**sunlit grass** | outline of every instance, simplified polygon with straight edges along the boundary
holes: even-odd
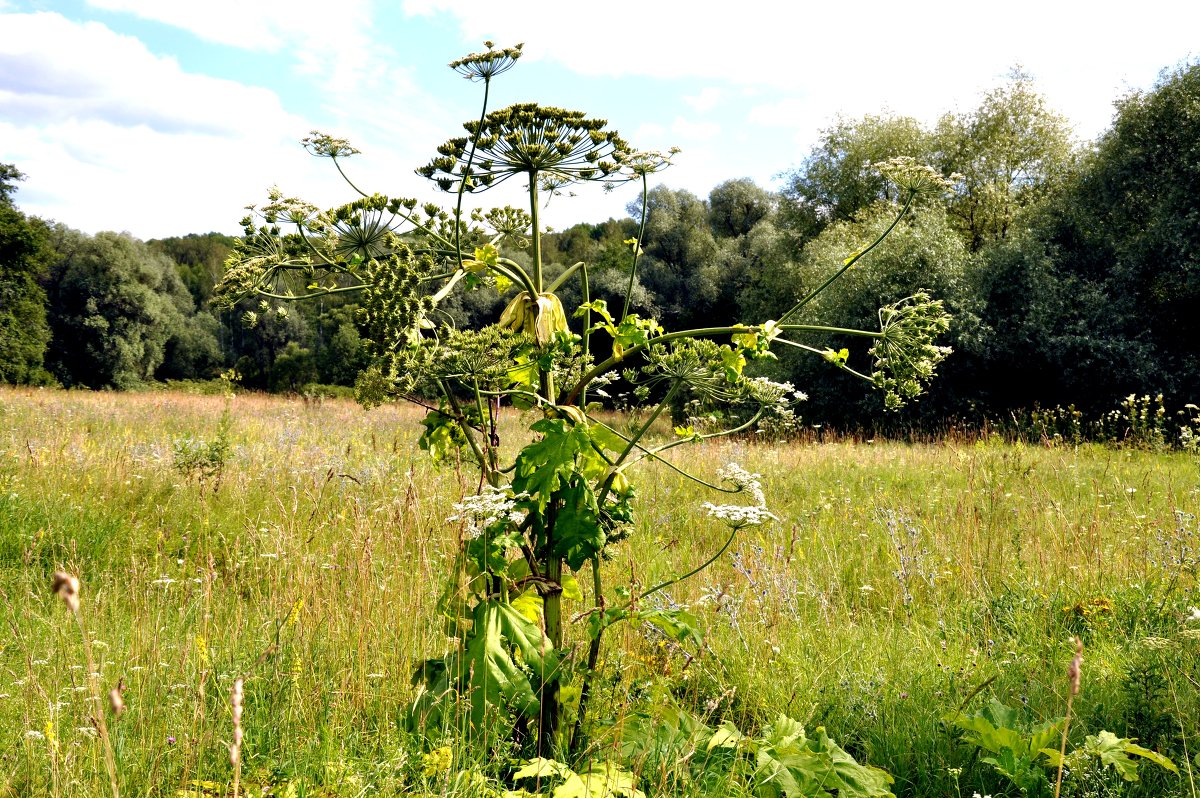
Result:
[[[476,489],[470,468],[434,468],[416,445],[420,409],[397,406],[367,412],[344,400],[317,404],[245,395],[230,400],[232,454],[219,479],[188,479],[173,466],[172,449],[180,438],[212,439],[227,400],[174,393],[74,393],[4,390],[0,398],[0,795],[109,795],[102,750],[88,721],[88,691],[78,630],[48,587],[57,567],[78,574],[104,689],[124,678],[128,712],[110,723],[124,795],[172,795],[194,783],[229,784],[230,690],[237,675],[247,676],[243,781],[254,787],[291,782],[332,795],[403,794],[418,787],[444,793],[452,772],[474,768],[503,774],[503,763],[474,762],[460,746],[443,782],[423,777],[422,744],[403,731],[414,666],[448,645],[436,606],[458,546],[451,505]],[[812,727],[823,725],[856,757],[892,771],[900,796],[954,795],[947,768],[963,766],[962,793],[1000,791],[989,770],[959,746],[941,720],[977,690],[1046,717],[1064,712],[1069,638],[1078,633],[1087,647],[1077,733],[1108,729],[1180,756],[1198,749],[1197,640],[1185,618],[1198,598],[1193,565],[1173,561],[1164,543],[1198,542],[1195,514],[1200,506],[1200,471],[1195,456],[1094,447],[1036,448],[989,440],[915,446],[887,442],[774,445],[741,439],[673,449],[676,463],[709,477],[730,461],[761,473],[776,524],[743,531],[728,555],[694,578],[650,599],[691,605],[707,627],[704,649],[685,652],[637,628],[616,628],[608,640],[595,715],[608,723],[649,708],[639,699],[657,682],[710,722],[728,719],[750,732],[782,711]],[[607,566],[607,583],[646,587],[706,560],[727,533],[697,510],[711,495],[670,470],[640,467],[638,529]],[[1190,795],[1188,781],[1147,771],[1127,795]],[[507,441],[533,419],[513,412],[506,421]],[[667,783],[647,772],[642,789]]]

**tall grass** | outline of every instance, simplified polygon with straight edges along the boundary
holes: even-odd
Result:
[[[93,729],[88,676],[78,660],[78,630],[48,585],[60,567],[80,577],[99,678],[106,691],[124,678],[127,712],[108,721],[123,795],[168,795],[232,789],[230,691],[244,678],[240,780],[245,795],[272,785],[329,795],[405,794],[417,788],[443,793],[466,770],[503,774],[505,763],[479,761],[448,729],[444,739],[418,740],[404,731],[414,666],[447,646],[435,605],[459,543],[450,505],[475,489],[469,469],[433,468],[415,443],[419,410],[389,406],[368,413],[340,399],[314,404],[239,394],[230,405],[228,461],[218,484],[205,483],[172,463],[174,445],[217,435],[224,399],[176,394],[76,393],[0,390],[0,791],[0,795],[111,795],[102,746]],[[705,647],[686,651],[644,629],[626,628],[609,640],[593,705],[601,723],[618,727],[657,688],[711,723],[729,720],[751,733],[783,711],[811,728],[822,725],[856,757],[893,773],[898,796],[1002,794],[1003,784],[956,739],[941,718],[964,703],[995,697],[1039,717],[1062,715],[1072,635],[1085,641],[1089,667],[1073,709],[1072,736],[1108,729],[1175,757],[1185,778],[1144,768],[1140,783],[1116,786],[1103,772],[1064,785],[1063,795],[1191,796],[1186,766],[1200,728],[1200,624],[1186,620],[1200,600],[1196,586],[1200,473],[1195,455],[1082,446],[1032,447],[986,440],[961,444],[711,442],[678,450],[690,469],[710,474],[731,460],[763,474],[769,503],[781,522],[741,533],[730,556],[654,599],[692,606],[706,625]],[[703,562],[723,541],[724,528],[706,524],[697,509],[709,496],[664,468],[641,473],[637,530],[609,566],[609,578],[644,587]],[[652,794],[682,790],[670,774],[645,772],[638,785]],[[445,743],[454,751],[453,765],[431,767],[430,750]],[[509,435],[533,419],[511,414]]]

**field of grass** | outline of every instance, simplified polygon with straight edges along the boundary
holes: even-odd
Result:
[[[126,711],[108,721],[121,796],[219,795],[231,790],[229,694],[236,677],[246,678],[242,788],[252,795],[495,795],[516,760],[466,747],[450,728],[432,738],[412,735],[406,722],[415,665],[451,645],[435,609],[460,543],[451,505],[476,489],[470,468],[434,467],[416,444],[420,410],[239,395],[231,400],[174,393],[118,394],[0,390],[0,796],[111,796],[103,743],[90,720],[94,699],[78,625],[50,589],[52,572],[64,568],[82,580],[82,609],[103,694],[123,680]],[[993,439],[939,444],[714,442],[672,450],[679,464],[709,477],[730,461],[760,473],[776,523],[744,530],[726,555],[697,576],[653,598],[691,607],[705,629],[704,646],[684,649],[647,628],[617,627],[608,637],[593,708],[594,738],[610,746],[627,723],[682,709],[713,727],[728,722],[752,736],[783,713],[830,736],[857,759],[891,772],[898,796],[1021,795],[945,718],[1002,701],[1031,725],[1065,715],[1074,636],[1085,644],[1081,693],[1074,699],[1071,746],[1104,729],[1171,757],[1179,774],[1145,762],[1132,783],[1099,759],[1069,774],[1062,796],[1195,796],[1200,730],[1200,527],[1200,466],[1195,455],[1098,447],[1027,447]],[[698,510],[712,496],[665,468],[640,467],[637,529],[607,566],[608,583],[644,587],[704,562],[728,534]],[[698,751],[626,761],[646,795],[736,795],[742,783],[704,777]],[[182,453],[218,438],[227,408],[229,450],[221,472],[182,468]],[[569,652],[587,649],[582,622],[569,629]],[[511,413],[508,439],[533,418]],[[566,615],[590,608],[586,595]]]

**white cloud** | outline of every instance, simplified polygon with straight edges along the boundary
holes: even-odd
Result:
[[[1081,131],[1091,136],[1107,123],[1112,100],[1126,84],[1147,85],[1167,61],[1198,53],[1194,33],[1200,26],[1200,3],[1147,0],[1130,13],[1082,13],[1075,4],[1014,0],[1001,8],[988,4],[969,6],[949,0],[926,0],[900,5],[882,0],[862,0],[849,13],[844,5],[745,0],[734,7],[690,0],[611,0],[599,24],[594,6],[551,0],[526,0],[517,8],[487,0],[404,0],[406,12],[454,17],[467,40],[526,41],[526,60],[550,60],[582,75],[693,78],[739,86],[771,87],[775,96],[802,96],[816,119],[827,120],[840,111],[856,116],[886,108],[927,120],[956,105],[971,106],[980,89],[992,84],[1017,62],[1033,73],[1053,105],[1080,123]]]
[[[244,205],[264,199],[267,188],[273,185],[327,207],[355,197],[328,162],[308,156],[297,143],[315,124],[307,117],[287,110],[272,90],[185,71],[174,58],[155,55],[137,38],[121,35],[96,22],[74,22],[56,13],[5,14],[0,20],[0,133],[4,160],[15,163],[30,176],[17,195],[21,209],[94,232],[103,229],[127,229],[146,238],[212,229],[234,233]],[[401,68],[390,68],[346,93],[326,93],[321,127],[350,138],[364,152],[345,166],[365,190],[429,198],[430,186],[411,171],[428,158],[447,131],[444,106],[420,94]]]
[[[687,96],[683,97],[684,102],[691,106],[696,111],[702,113],[710,111],[720,103],[724,95],[724,91],[721,88],[709,86],[702,89],[697,95]]]
[[[291,175],[320,190],[330,182],[295,142],[310,127],[302,117],[286,112],[273,91],[182,71],[175,59],[153,55],[138,39],[119,35],[97,23],[74,23],[55,13],[5,14],[0,45],[0,137],[6,157],[30,176],[17,197],[22,209],[89,230],[135,228],[136,233],[148,237],[211,229],[234,231],[243,205],[262,198],[268,186]]]
[[[275,127],[287,118],[275,94],[267,90],[216,78],[185,73],[174,59],[155,56],[137,39],[117,34],[98,23],[75,24],[56,14],[47,12],[5,16],[6,35],[0,41],[0,103],[10,119],[22,119],[26,124],[57,123],[81,119],[103,119],[122,126],[141,125],[160,132],[204,132],[216,135],[231,135],[248,126]]]
[[[707,141],[715,138],[721,133],[721,127],[715,122],[699,122],[686,119],[682,117],[676,117],[671,126],[671,132],[685,144],[689,141]]]
[[[315,44],[325,39],[326,48],[338,46],[340,38],[348,35],[357,40],[359,31],[369,26],[369,2],[365,0],[340,0],[335,11],[327,2],[315,0],[207,0],[203,3],[181,2],[177,0],[86,0],[90,6],[108,11],[127,13],[187,30],[206,41],[245,49],[278,52],[291,42],[304,41]]]

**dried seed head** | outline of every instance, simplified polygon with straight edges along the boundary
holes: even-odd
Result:
[[[233,719],[233,739],[230,748],[230,760],[232,765],[237,766],[240,760],[240,753],[243,740],[243,731],[241,723],[243,710],[244,696],[244,683],[242,678],[237,678],[234,683],[231,692],[230,701]]]
[[[64,571],[56,571],[53,576],[52,589],[63,601],[73,613],[78,613],[80,606],[79,594],[80,588],[80,582],[76,577]]]
[[[1083,644],[1081,638],[1075,637],[1076,653],[1068,669],[1068,676],[1070,684],[1071,695],[1076,695],[1080,692],[1081,680],[1081,669],[1083,657]]]
[[[109,705],[110,709],[115,717],[120,717],[127,709],[123,699],[123,694],[125,687],[123,678],[119,680],[118,685],[111,689],[108,695]]]

